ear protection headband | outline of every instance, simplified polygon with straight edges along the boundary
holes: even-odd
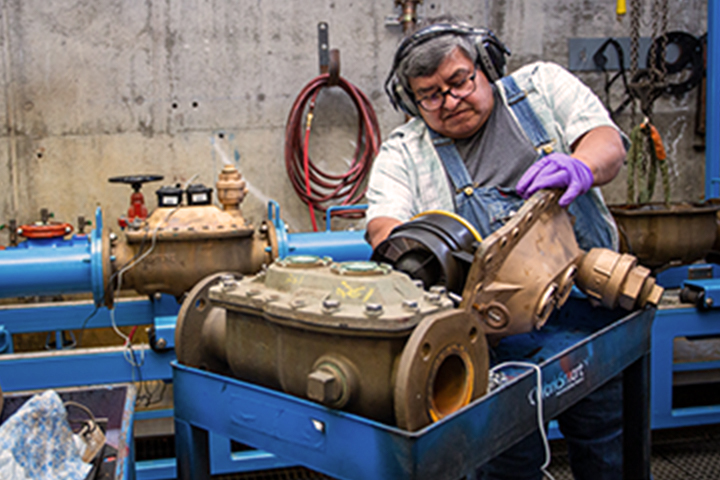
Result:
[[[490,82],[494,82],[504,76],[505,72],[506,56],[510,55],[510,51],[492,32],[486,29],[480,29],[445,23],[439,23],[427,26],[407,37],[400,44],[396,52],[391,70],[385,82],[385,91],[395,109],[399,109],[411,116],[419,116],[419,111],[413,98],[413,94],[402,85],[397,76],[397,70],[400,64],[415,47],[439,36],[453,34],[473,37],[477,52],[477,64]]]

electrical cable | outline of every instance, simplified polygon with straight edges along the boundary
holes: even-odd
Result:
[[[154,249],[157,241],[157,237],[160,227],[167,223],[170,218],[180,207],[180,204],[170,210],[167,214],[155,227],[152,232],[151,239],[151,244],[148,250],[139,255],[137,255],[118,271],[116,272],[117,280],[116,294],[120,294],[122,287],[122,278],[123,274],[145,259]],[[122,338],[126,349],[123,353],[124,358],[131,366],[136,367],[138,371],[138,375],[140,375],[140,367],[144,366],[145,356],[145,350],[140,350],[140,361],[138,362],[132,347],[132,337],[136,327],[131,331],[130,335],[125,335],[118,327],[115,318],[115,309],[110,307],[109,312],[111,321],[111,325],[116,334]],[[198,175],[196,174],[187,181],[183,189],[185,190],[189,185]]]
[[[551,452],[544,423],[543,412],[542,385],[542,372],[539,366],[533,363],[517,361],[506,361],[490,369],[489,374],[492,377],[499,370],[510,367],[528,368],[534,370],[536,377],[536,406],[538,425],[538,429],[541,435],[542,440],[545,453],[545,458],[544,462],[540,468],[543,474],[551,480],[555,480],[553,476],[547,471],[551,461]]]
[[[358,131],[353,161],[346,172],[340,174],[325,172],[313,163],[309,155],[309,141],[316,100],[321,90],[332,86],[330,73],[325,73],[310,81],[302,90],[294,102],[288,117],[285,140],[285,158],[287,172],[294,189],[304,203],[308,205],[314,231],[318,231],[314,210],[325,212],[328,207],[327,202],[338,202],[343,206],[357,204],[365,194],[366,188],[364,181],[369,172],[374,158],[378,151],[380,142],[380,129],[373,107],[363,92],[339,75],[336,84],[349,95],[355,106],[358,114]],[[364,213],[350,210],[337,213],[342,216],[356,218]],[[303,115],[307,119],[303,128]]]

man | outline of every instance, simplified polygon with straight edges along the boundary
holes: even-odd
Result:
[[[597,187],[615,178],[625,157],[625,140],[597,97],[573,75],[555,64],[537,62],[504,77],[505,47],[490,31],[474,29],[447,17],[433,20],[400,43],[386,87],[392,103],[414,117],[391,133],[375,159],[369,182],[366,237],[374,249],[396,226],[427,210],[451,210],[469,220],[484,238],[505,223],[535,191],[546,188],[565,189],[559,203],[575,216],[574,232],[581,248],[617,248],[617,229]],[[567,440],[573,473],[577,479],[622,479],[621,382],[616,378],[557,419]],[[479,476],[484,479],[542,479],[543,448],[536,433],[485,466]]]

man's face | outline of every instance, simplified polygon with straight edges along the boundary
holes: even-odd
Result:
[[[465,98],[457,99],[451,94],[445,95],[444,103],[439,109],[429,112],[418,106],[421,115],[430,128],[444,136],[451,138],[466,138],[476,133],[487,120],[494,106],[494,100],[491,86],[483,73],[478,69],[474,79],[475,85],[475,90]],[[427,76],[410,78],[409,83],[417,101],[455,87],[464,79],[468,79],[476,71],[473,62],[457,47],[451,54],[446,57],[434,74]]]

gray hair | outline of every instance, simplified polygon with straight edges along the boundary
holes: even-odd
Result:
[[[432,38],[413,47],[399,64],[396,73],[399,82],[408,92],[412,92],[409,83],[410,78],[432,75],[436,72],[440,65],[455,49],[459,49],[467,58],[476,64],[478,54],[473,38],[467,35],[450,33]],[[444,23],[462,26],[469,26],[462,22],[458,22],[447,18],[442,17],[428,21],[427,25],[419,25],[418,29],[431,24]]]

